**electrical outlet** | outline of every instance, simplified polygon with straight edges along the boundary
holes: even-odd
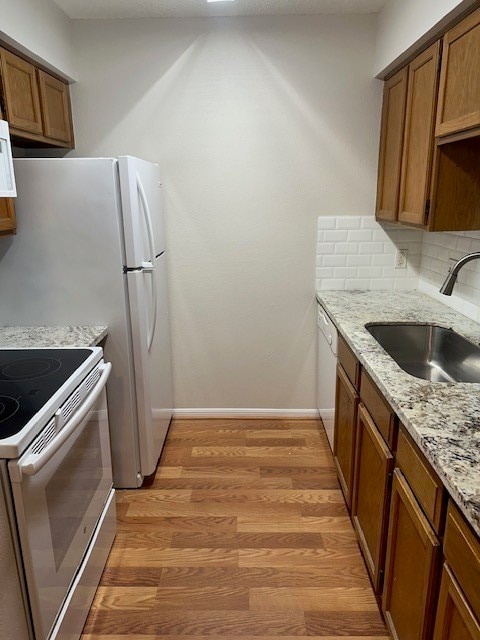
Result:
[[[406,269],[407,265],[407,258],[408,250],[406,249],[397,249],[395,256],[395,269]]]

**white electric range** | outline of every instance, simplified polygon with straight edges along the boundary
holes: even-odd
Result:
[[[0,349],[0,477],[2,488],[0,495],[0,558],[3,568],[0,604],[0,637],[4,640],[71,640],[79,638],[115,535],[115,511],[105,386],[112,365],[104,362],[102,349],[96,348]]]

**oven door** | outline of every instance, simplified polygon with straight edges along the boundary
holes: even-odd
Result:
[[[59,432],[49,439],[49,429],[53,431],[53,420],[20,458],[9,462],[9,472],[23,560],[36,640],[47,638],[77,572],[105,505],[112,483],[108,417],[105,388],[111,365],[102,363],[100,378],[83,402]]]

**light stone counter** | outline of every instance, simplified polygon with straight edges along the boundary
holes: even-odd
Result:
[[[431,323],[452,329],[480,346],[480,325],[420,292],[414,291],[317,291],[317,298],[367,371],[380,389],[412,437],[443,481],[451,496],[480,536],[480,384],[462,383],[433,383],[412,376],[401,369],[364,327],[366,323],[391,323],[398,322]]]
[[[108,326],[68,326],[66,327],[0,327],[0,348],[31,348],[54,347],[89,347],[97,345],[108,333]]]

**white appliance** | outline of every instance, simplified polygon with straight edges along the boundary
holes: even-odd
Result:
[[[0,497],[0,527],[7,571],[2,576],[2,590],[6,597],[0,598],[0,637],[4,640],[74,640],[80,636],[115,535],[116,524],[105,385],[112,365],[103,361],[101,348],[77,349],[52,349],[0,350],[0,474],[2,490]]]
[[[16,197],[17,194],[16,189],[14,172],[10,139],[8,123],[4,120],[0,120],[0,197]]]
[[[338,334],[335,326],[323,308],[318,304],[317,324],[318,328],[317,371],[317,392],[316,396],[317,404],[317,408],[324,425],[326,433],[331,449],[333,450],[334,433],[335,401],[336,372],[338,349]]]
[[[18,159],[14,161],[18,194],[16,205],[18,228],[16,237],[0,243],[0,325],[108,325],[109,333],[105,345],[105,356],[114,366],[107,388],[109,407],[114,485],[123,488],[140,486],[144,477],[154,472],[171,419],[173,403],[168,309],[166,252],[162,210],[160,173],[158,165],[128,156],[118,158]]]

